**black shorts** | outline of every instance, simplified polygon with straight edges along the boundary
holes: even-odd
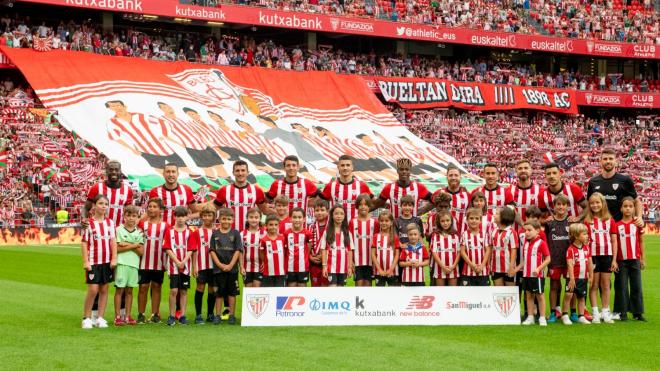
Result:
[[[339,274],[329,273],[328,276],[328,284],[331,285],[344,286],[346,283],[346,274]]]
[[[285,287],[286,285],[286,275],[278,275],[276,276],[263,276],[261,284],[261,287]]]
[[[190,277],[189,275],[181,274],[176,274],[178,275],[174,275],[170,276],[170,289],[184,289],[186,290],[190,288]]]
[[[491,277],[492,281],[494,281],[498,279],[503,279],[505,283],[506,282],[511,282],[515,283],[516,281],[516,276],[512,277],[508,277],[510,276],[506,273],[499,273],[493,272],[495,273],[491,273]]]
[[[216,296],[219,297],[233,296],[237,296],[239,291],[238,276],[237,272],[220,272],[214,274],[214,286],[216,290]]]
[[[155,168],[162,169],[164,168],[166,164],[175,164],[179,167],[186,167],[185,163],[178,154],[174,153],[166,156],[152,155],[153,154],[142,153],[141,156],[148,162],[150,166]]]
[[[114,280],[114,276],[113,271],[109,263],[102,264],[91,265],[91,270],[85,272],[86,282],[88,284],[97,284],[101,285],[110,283]]]
[[[572,293],[578,298],[586,298],[588,286],[588,280],[586,279],[576,279],[575,282],[575,286],[572,291],[568,289],[568,284],[569,280],[566,281],[566,287],[565,289],[567,293]]]
[[[375,281],[376,281],[375,285],[380,287],[389,286],[399,286],[401,285],[399,277],[400,276],[394,275],[390,277],[382,276],[375,275]]]
[[[403,281],[402,286],[407,286],[411,287],[418,286],[425,286],[425,282],[404,282]]]
[[[221,157],[211,148],[207,147],[206,149],[202,150],[198,150],[190,148],[186,148],[186,150],[197,166],[204,168],[212,167],[220,165],[224,163]]]
[[[594,272],[599,273],[611,273],[611,266],[613,258],[612,256],[608,255],[603,255],[601,256],[592,256],[592,259],[594,267]]]
[[[362,280],[372,281],[374,279],[373,270],[372,266],[356,266],[355,268],[355,272],[354,277],[355,281]]]
[[[533,293],[538,294],[544,294],[545,278],[524,277],[522,282],[522,286],[523,290]]]
[[[309,280],[309,272],[291,272],[287,273],[286,278],[287,283],[293,283],[291,282],[307,284],[306,283],[310,281]]]
[[[208,284],[212,285],[214,281],[214,276],[213,269],[207,269],[199,271],[197,276],[196,281],[199,284]]]
[[[460,285],[465,286],[490,286],[490,283],[489,276],[462,276],[460,279]]]
[[[144,284],[148,284],[152,282],[159,284],[163,284],[164,275],[164,271],[160,270],[146,270],[140,269],[138,273],[139,275],[139,283],[140,285]]]
[[[262,282],[263,276],[261,272],[246,272],[245,277],[244,275],[243,280],[244,284],[250,284],[254,282],[254,281],[258,281]]]

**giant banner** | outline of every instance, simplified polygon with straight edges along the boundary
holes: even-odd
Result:
[[[373,90],[382,95],[385,101],[395,103],[404,108],[420,109],[452,106],[463,109],[484,111],[491,110],[530,109],[541,110],[571,114],[578,114],[575,91],[524,86],[503,85],[471,82],[459,82],[439,79],[409,78],[365,77],[369,85]]]
[[[21,70],[45,106],[57,112],[60,123],[95,146],[99,151],[122,162],[124,172],[144,189],[162,183],[160,172],[166,163],[178,163],[184,179],[203,176],[213,185],[224,184],[231,175],[232,165],[237,160],[248,161],[251,172],[262,186],[269,186],[272,179],[283,175],[281,162],[286,155],[297,155],[301,160],[304,176],[323,184],[336,175],[335,160],[344,153],[353,156],[356,176],[377,185],[397,179],[395,160],[406,156],[413,160],[412,176],[434,188],[443,183],[446,166],[451,162],[461,167],[453,158],[415,136],[399,123],[357,76],[343,76],[328,72],[286,72],[259,68],[217,67],[180,62],[164,62],[104,56],[81,52],[59,51],[41,53],[26,49],[3,48],[1,50]],[[467,173],[465,178],[468,183],[479,180]]]
[[[336,33],[362,35],[443,43],[449,43],[567,54],[578,54],[594,56],[649,59],[660,59],[660,48],[652,44],[628,43],[562,38],[546,36],[486,31],[474,29],[441,27],[428,25],[386,21],[369,18],[315,14],[227,4],[217,8],[183,4],[178,0],[17,0],[23,1],[110,11],[124,12],[216,22],[225,22],[251,25]]]
[[[348,325],[520,325],[519,293],[517,287],[435,287],[387,287],[299,288],[243,288],[241,326],[325,326]]]

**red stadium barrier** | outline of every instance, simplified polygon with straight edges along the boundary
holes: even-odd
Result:
[[[485,31],[462,28],[437,27],[419,24],[413,24],[362,18],[341,17],[326,15],[272,10],[270,9],[223,4],[221,8],[214,8],[180,4],[178,0],[22,0],[20,1],[105,10],[209,21],[234,23],[283,28],[404,39],[525,50],[610,57],[653,59],[660,59],[660,48],[655,45],[561,38],[544,36]]]

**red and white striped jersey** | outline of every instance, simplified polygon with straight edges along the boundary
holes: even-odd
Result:
[[[312,224],[308,228],[311,233],[311,254],[318,255],[321,251],[320,247],[321,239],[325,232],[327,224],[321,225],[317,221]]]
[[[382,270],[386,271],[392,268],[396,256],[398,256],[401,246],[398,237],[395,235],[392,241],[388,235],[379,232],[374,235],[372,241],[372,248],[376,250],[376,257],[378,265],[380,266]],[[394,274],[398,275],[398,266],[395,266]]]
[[[486,201],[488,215],[493,215],[496,209],[499,207],[511,204],[513,204],[513,197],[510,191],[510,189],[506,189],[498,185],[493,189],[488,189],[484,186],[475,189],[471,195],[471,199],[474,192],[480,191],[484,193]]]
[[[260,266],[259,253],[260,243],[261,239],[265,234],[263,229],[256,231],[252,231],[245,229],[240,232],[242,238],[244,250],[243,261],[243,267],[246,272],[261,272]]]
[[[201,227],[194,232],[197,236],[199,243],[196,260],[195,259],[196,269],[198,272],[203,270],[212,269],[213,267],[213,262],[209,254],[209,250],[211,243],[211,238],[213,233],[213,229]]]
[[[172,228],[165,234],[163,249],[164,251],[171,250],[179,261],[184,260],[188,252],[193,252],[198,250],[199,242],[198,238],[200,236],[186,227],[182,232]],[[182,269],[177,267],[173,259],[172,260],[166,252],[165,254],[166,264],[169,276],[180,274],[190,275],[191,267],[191,259],[188,260]]]
[[[372,192],[366,183],[354,178],[350,183],[345,184],[338,180],[334,180],[326,185],[320,195],[320,197],[328,201],[331,207],[337,204],[342,205],[346,211],[347,219],[349,222],[358,215],[357,206],[356,208],[355,201],[360,194],[366,194],[373,196]]]
[[[169,225],[163,221],[156,223],[154,223],[144,220],[139,222],[138,227],[144,231],[144,251],[140,261],[140,269],[147,270],[163,270],[163,246],[166,233],[169,229]]]
[[[424,232],[426,236],[430,236],[434,233],[437,217],[437,211],[432,211],[428,213],[427,221],[424,224]],[[452,225],[454,229],[460,235],[463,231],[467,230],[467,224],[464,218],[462,224],[458,224],[456,218],[452,215]]]
[[[450,206],[450,211],[454,220],[456,229],[460,234],[466,226],[466,212],[469,207],[470,196],[470,192],[461,186],[458,191],[454,192],[450,191],[448,187],[434,192],[431,200],[433,200],[438,193],[444,192],[450,195],[452,199]],[[428,232],[430,236],[431,232]]]
[[[508,189],[508,191],[512,196],[516,211],[521,217],[524,223],[525,219],[525,212],[529,206],[537,206],[542,210],[546,209],[545,203],[543,202],[544,196],[546,192],[544,188],[537,184],[533,184],[528,188],[522,188],[517,185],[511,185]]]
[[[108,121],[107,130],[109,139],[114,141],[121,140],[138,152],[159,156],[167,156],[175,152],[166,144],[163,138],[168,138],[168,132],[166,124],[157,120],[147,120],[143,114],[139,113],[129,113],[131,116],[130,122],[115,116]]]
[[[439,233],[433,233],[431,237],[430,248],[433,253],[437,253],[440,260],[446,266],[450,266],[454,264],[459,257],[460,245],[460,235],[456,234],[448,234],[444,235]],[[445,273],[434,260],[434,278],[440,278],[444,279],[451,278],[459,278],[458,265],[451,273]]]
[[[401,262],[412,262],[416,261],[419,263],[429,259],[428,250],[420,243],[416,246],[407,245],[409,246],[401,249],[399,260]],[[424,276],[424,266],[420,266],[416,267],[402,267],[402,282],[406,283],[423,282],[425,281]]]
[[[548,247],[545,241],[544,241],[538,236],[530,241],[525,241],[522,251],[523,251],[523,260],[524,264],[523,269],[523,277],[530,278],[543,278],[545,273],[543,269],[536,275],[534,271],[540,266],[542,265],[544,259],[550,256]]]
[[[495,229],[489,237],[489,243],[492,248],[491,263],[491,272],[496,273],[507,273],[510,268],[511,255],[513,249],[518,249],[519,243],[517,232],[510,226],[503,229]]]
[[[481,264],[485,257],[487,241],[487,235],[483,230],[476,234],[475,234],[468,230],[461,235],[461,240],[460,242],[461,246],[465,246],[467,257],[475,264]],[[463,265],[462,276],[479,276],[467,263]],[[489,266],[488,262],[485,262],[485,268],[480,275],[489,275]]]
[[[389,201],[390,206],[390,210],[394,216],[395,219],[400,216],[400,206],[399,201],[404,195],[412,195],[416,201],[412,212],[413,216],[417,216],[419,201],[422,200],[430,200],[431,194],[423,184],[412,181],[406,187],[402,186],[397,182],[389,183],[384,186],[379,197],[385,201]]]
[[[310,180],[298,177],[297,181],[292,183],[287,182],[285,179],[277,179],[272,183],[267,195],[270,199],[274,199],[277,195],[285,195],[289,200],[289,211],[296,207],[301,208],[306,212],[309,198],[318,196],[318,187]]]
[[[206,148],[206,143],[204,143],[204,136],[197,132],[194,127],[192,122],[183,120],[175,117],[173,118],[167,117],[163,115],[158,119],[165,125],[166,125],[172,134],[169,138],[173,138],[177,143],[186,148],[189,148],[197,150],[202,150]]]
[[[176,188],[172,190],[168,189],[163,185],[153,188],[149,193],[149,198],[158,198],[162,199],[165,208],[163,216],[163,221],[170,225],[174,225],[175,222],[174,209],[179,206],[187,206],[194,203],[194,195],[191,188],[184,184],[177,184]]]
[[[594,217],[591,223],[585,221],[589,234],[590,247],[592,256],[612,256],[613,254],[611,235],[617,235],[617,230],[615,227],[616,222],[612,219],[602,220]]]
[[[110,187],[104,182],[100,182],[93,185],[88,192],[87,197],[87,201],[92,201],[99,194],[105,195],[108,199],[109,205],[107,217],[112,220],[115,226],[119,226],[123,224],[123,210],[124,206],[129,205],[133,203],[133,191],[127,183],[121,182],[119,187],[116,188]]]
[[[287,230],[292,229],[292,221],[291,217],[287,216],[279,221],[278,230],[278,234],[279,234],[283,235]]]
[[[266,236],[261,237],[260,244],[260,253],[263,253],[262,272],[264,276],[275,276],[286,275],[285,264],[285,245],[286,243],[282,235],[278,235],[276,238],[272,239],[266,235]]]
[[[290,229],[285,232],[284,236],[286,251],[287,263],[288,261],[287,272],[309,272],[309,256],[311,237],[311,233],[306,229],[296,232]]]
[[[111,263],[111,245],[114,240],[116,235],[114,223],[108,218],[98,221],[90,217],[89,226],[84,232],[82,236],[82,241],[87,243],[88,257],[88,262],[92,265]]]
[[[354,257],[355,266],[371,266],[371,250],[372,240],[378,228],[378,221],[374,218],[370,218],[366,220],[359,220],[357,217],[349,221],[349,233],[355,248]]]
[[[562,194],[567,197],[569,201],[568,214],[569,217],[578,217],[581,213],[579,203],[586,199],[580,187],[575,184],[569,183],[570,184],[562,183],[560,191],[556,193],[551,192],[549,188],[545,189],[543,201],[549,211],[554,215],[554,206],[553,202],[557,195]]]
[[[234,222],[232,227],[240,232],[247,228],[247,212],[252,208],[265,202],[265,196],[262,190],[257,185],[248,184],[244,187],[238,187],[234,184],[222,186],[216,193],[214,203],[220,207],[228,207],[234,211]]]
[[[617,235],[618,249],[617,260],[639,260],[641,257],[641,248],[643,229],[636,226],[633,221],[627,222],[620,221],[615,224],[616,233]]]
[[[494,215],[492,214],[486,214],[488,215],[483,215],[482,218],[480,228],[485,233],[486,237],[490,236],[495,229],[497,229],[497,224],[496,226]],[[465,228],[467,231],[467,226]]]
[[[571,244],[567,251],[566,257],[567,261],[569,260],[573,260],[574,266],[573,265],[575,279],[588,279],[588,262],[591,257],[591,254],[587,245],[584,245],[580,247],[576,247],[575,245]]]
[[[319,246],[321,250],[327,250],[327,272],[333,274],[347,274],[349,265],[348,260],[348,252],[354,250],[354,246],[350,237],[344,238],[344,234],[340,232],[336,232],[334,243],[330,244],[327,244],[326,239],[327,230],[322,237]]]

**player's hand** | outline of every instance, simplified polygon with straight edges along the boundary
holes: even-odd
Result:
[[[580,218],[575,216],[571,216],[568,218],[568,222],[571,223],[575,223],[580,222]]]
[[[84,264],[83,262],[83,268],[87,271],[91,271],[91,266],[89,262],[85,262]]]
[[[111,268],[113,269],[117,266],[117,262],[116,259],[112,259],[110,263]]]
[[[508,277],[514,277],[516,274],[516,272],[514,268],[513,267],[509,268],[509,269],[507,273]]]
[[[184,263],[179,261],[179,262],[176,263],[177,268],[179,269],[183,269],[184,265]]]
[[[536,276],[539,276],[540,272],[540,269],[538,268],[537,267],[534,271]]]
[[[192,273],[193,277],[197,278],[198,277],[198,273],[196,269],[194,268],[193,267]]]
[[[613,260],[613,261],[611,265],[610,270],[613,272],[617,272],[619,271],[618,264],[616,260]]]
[[[568,284],[568,289],[572,291],[575,287],[575,280],[573,279],[571,279]]]
[[[641,260],[640,258],[640,269],[643,270],[644,270],[646,265],[645,261],[646,260],[642,258]]]
[[[84,230],[88,228],[89,226],[89,220],[87,219],[82,219],[80,223],[81,225],[81,229]]]
[[[242,266],[240,269],[240,272],[242,276],[246,276],[246,271]]]
[[[447,274],[451,273],[452,269],[452,268],[447,266],[443,266],[442,268],[443,272]]]
[[[377,270],[377,275],[381,276],[385,276],[386,274],[386,272],[379,268]]]
[[[634,218],[634,223],[637,227],[641,228],[644,227],[645,224],[642,217],[640,216]]]
[[[476,269],[474,270],[478,273],[481,273],[482,272],[484,268],[482,264],[478,264],[477,266],[476,264]]]
[[[323,267],[322,272],[323,277],[327,278],[328,276],[328,274],[327,267]]]

